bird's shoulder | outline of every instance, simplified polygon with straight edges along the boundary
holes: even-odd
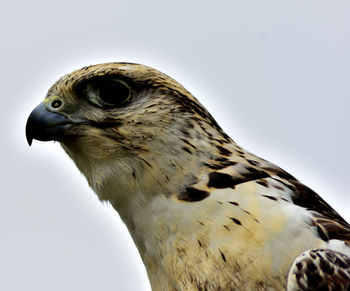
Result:
[[[204,199],[216,190],[229,188],[234,190],[243,185],[253,183],[260,187],[254,188],[255,194],[277,202],[282,201],[299,207],[307,211],[310,218],[310,226],[316,230],[321,239],[327,242],[333,239],[344,241],[348,245],[350,245],[350,225],[323,199],[315,192],[286,171],[272,163],[248,152],[235,144],[233,146],[228,145],[218,145],[218,152],[215,158],[205,164],[204,174],[207,178],[186,188],[190,190],[183,192],[181,197],[185,200],[199,200]],[[227,191],[228,195],[234,191]],[[195,194],[202,194],[196,197]],[[206,181],[205,186],[203,181]]]

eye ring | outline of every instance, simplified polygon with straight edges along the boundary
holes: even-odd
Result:
[[[57,109],[61,107],[63,103],[60,99],[56,99],[51,102],[51,107],[55,109]]]

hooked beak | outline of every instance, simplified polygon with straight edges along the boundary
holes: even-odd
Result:
[[[26,128],[26,136],[29,146],[32,144],[32,140],[35,139],[42,141],[59,140],[65,133],[65,132],[74,122],[68,118],[58,113],[48,111],[43,103],[40,103],[31,113],[27,121]]]

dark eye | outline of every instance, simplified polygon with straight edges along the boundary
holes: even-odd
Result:
[[[109,107],[118,107],[122,106],[126,104],[130,98],[130,91],[128,86],[123,82],[115,80],[106,80],[101,82],[100,81],[99,87],[98,85],[99,89],[98,96],[101,101],[102,105]]]

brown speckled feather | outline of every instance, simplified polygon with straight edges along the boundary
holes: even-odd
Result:
[[[290,271],[288,281],[288,291],[305,290],[325,290],[334,291],[349,290],[350,286],[350,258],[341,253],[324,249],[317,250],[313,250],[305,252],[298,257],[293,264]]]

